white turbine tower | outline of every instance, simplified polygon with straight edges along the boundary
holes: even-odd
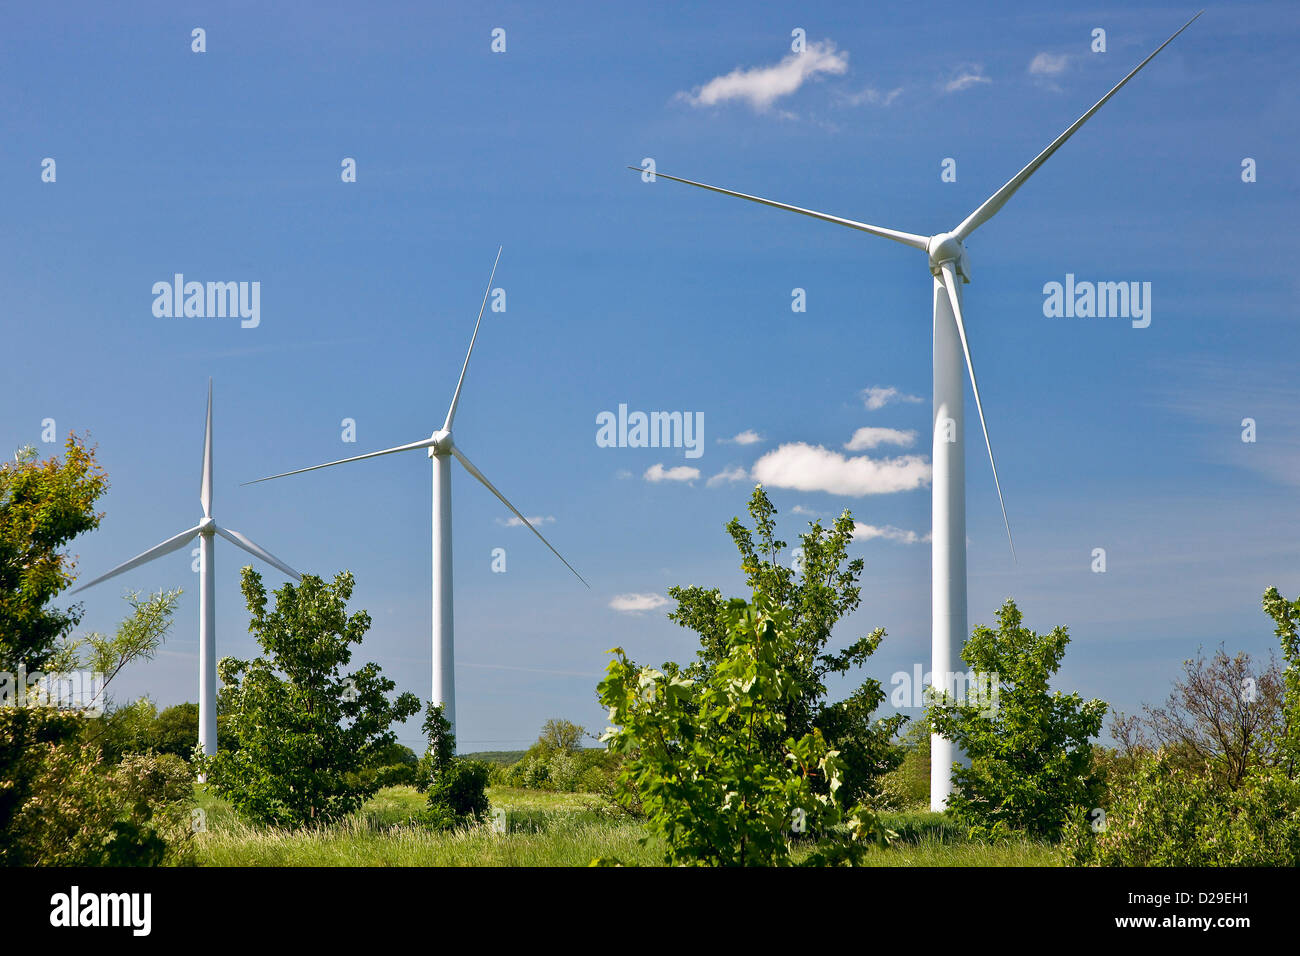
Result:
[[[927,253],[933,281],[933,370],[932,607],[932,682],[952,693],[955,650],[963,647],[967,634],[967,600],[964,460],[963,365],[969,375],[1014,559],[1014,549],[975,375],[961,307],[961,282],[970,283],[971,275],[964,241],[981,225],[989,220],[1049,157],[1152,59],[1200,16],[1199,11],[1018,173],[951,231],[927,236],[888,229],[653,171],[655,176],[808,216],[898,242]],[[956,755],[951,742],[937,735],[931,735],[931,808],[943,810],[951,790],[951,769]],[[629,166],[633,171],[647,173],[646,168]]]
[[[465,377],[501,253],[499,248],[485,292],[469,347],[451,403],[442,426],[428,438],[391,448],[258,479],[250,484],[361,460],[406,451],[425,449],[433,461],[432,480],[433,513],[432,528],[432,702],[444,705],[444,715],[455,729],[455,711],[452,564],[451,469],[449,460],[453,455],[468,472],[480,482],[541,540],[554,555],[585,585],[589,586],[585,580],[479,470],[453,442],[451,431]]]
[[[278,569],[296,581],[302,580],[297,572],[239,532],[217,525],[211,514],[213,494],[212,413],[212,383],[210,378],[208,393],[200,499],[204,516],[197,526],[172,537],[76,589],[73,593],[83,590],[186,546],[197,536],[200,544],[199,695],[199,741],[206,755],[215,754],[217,749],[214,567],[214,535],[220,535],[238,547]]]

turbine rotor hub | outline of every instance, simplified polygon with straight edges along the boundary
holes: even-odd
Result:
[[[931,273],[937,276],[942,274],[941,265],[946,262],[952,262],[955,271],[966,283],[971,279],[967,253],[962,241],[952,233],[942,233],[930,237],[927,244]]]
[[[429,458],[445,456],[451,453],[452,446],[451,433],[445,429],[440,429],[431,436],[433,443],[429,446],[428,454]]]
[[[210,517],[206,517],[200,522],[199,529],[199,535],[210,536],[214,534],[216,530],[215,520]]]

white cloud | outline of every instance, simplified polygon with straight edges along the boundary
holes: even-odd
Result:
[[[669,603],[667,599],[661,595],[655,594],[628,593],[615,596],[609,603],[609,607],[617,611],[628,613],[641,613],[659,608]]]
[[[625,469],[621,469],[616,472],[616,478],[620,480],[629,479],[633,477],[633,473],[630,471]]]
[[[714,106],[735,100],[745,100],[756,112],[766,112],[777,99],[793,94],[810,78],[822,73],[838,75],[845,73],[848,66],[848,53],[837,51],[833,41],[809,42],[804,53],[792,53],[774,65],[747,69],[738,67],[730,73],[716,77],[690,92],[681,92],[677,96],[696,106]]]
[[[842,103],[854,107],[864,105],[875,105],[887,107],[891,105],[903,91],[903,87],[898,87],[885,93],[870,86],[856,93],[845,94],[840,97]]]
[[[727,443],[740,445],[744,446],[759,443],[765,440],[763,436],[752,430],[747,429],[730,438],[720,438],[716,440],[720,443]]]
[[[725,469],[721,472],[709,478],[706,483],[708,487],[714,487],[720,484],[727,483],[732,483],[744,481],[749,478],[749,474],[747,470],[739,465],[734,467]]]
[[[982,65],[971,65],[960,68],[951,79],[942,84],[943,92],[948,93],[957,92],[979,84],[991,84],[991,79],[984,75]]]
[[[816,517],[821,514],[821,512],[808,508],[802,505],[797,504],[791,509],[792,513],[797,514]]]
[[[643,476],[645,480],[652,482],[671,481],[692,481],[700,478],[700,470],[696,468],[687,466],[678,466],[665,469],[661,463],[656,463],[646,470]]]
[[[850,441],[843,446],[847,451],[862,451],[871,449],[883,444],[897,445],[901,447],[908,447],[914,444],[917,436],[916,432],[911,430],[905,431],[882,427],[864,427],[856,429]]]
[[[887,525],[882,527],[854,521],[853,541],[867,541],[879,538],[906,544],[913,544],[931,540],[931,534],[920,535],[914,531],[902,529]]]
[[[1033,75],[1048,75],[1053,76],[1061,74],[1069,63],[1069,56],[1065,54],[1056,55],[1045,52],[1039,52],[1031,61],[1028,68],[1028,72]]]
[[[805,443],[790,443],[766,454],[753,466],[753,477],[764,484],[803,491],[822,491],[834,494],[860,496],[912,490],[929,484],[931,477],[931,464],[922,456],[912,455],[889,459],[872,459],[866,456],[848,457],[820,446],[812,446]]]
[[[497,523],[505,527],[525,527],[524,523],[518,516],[512,516],[508,519],[496,518]],[[552,516],[529,516],[527,520],[535,527],[549,523],[555,523],[556,519]]]
[[[903,393],[893,386],[869,386],[860,393],[865,406],[869,410],[877,410],[889,404],[897,402],[914,403],[923,402],[922,398]]]

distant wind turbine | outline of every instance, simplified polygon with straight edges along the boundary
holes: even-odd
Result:
[[[933,350],[932,625],[932,683],[952,694],[954,650],[963,646],[967,636],[967,599],[964,458],[963,361],[970,379],[1012,553],[1014,549],[975,375],[961,307],[961,283],[972,281],[965,241],[977,228],[992,218],[1033,173],[1119,90],[1205,11],[1199,12],[1154,51],[1034,159],[951,231],[927,237],[880,227],[653,171],[654,176],[785,210],[896,241],[927,253],[933,281]],[[938,735],[931,734],[931,808],[943,810],[951,791],[951,771],[956,753],[951,742]],[[650,172],[642,167],[629,166],[634,172]]]
[[[379,451],[321,464],[255,480],[251,484],[365,459],[424,448],[433,461],[432,580],[432,702],[444,705],[444,715],[455,728],[455,705],[452,562],[451,477],[450,459],[453,455],[468,472],[480,482],[541,540],[546,546],[584,585],[589,586],[582,577],[529,521],[483,474],[453,442],[451,431],[467,370],[501,253],[499,248],[480,309],[465,361],[444,422],[429,438]]]
[[[217,749],[214,567],[214,535],[220,535],[238,547],[278,569],[296,581],[302,580],[300,574],[239,532],[218,526],[212,517],[213,481],[212,380],[209,380],[200,499],[204,517],[197,526],[170,538],[76,589],[76,593],[186,546],[197,536],[200,542],[199,701],[199,741],[205,754],[214,755]]]

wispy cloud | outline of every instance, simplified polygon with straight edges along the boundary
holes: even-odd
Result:
[[[745,481],[749,478],[749,474],[747,470],[739,465],[734,467],[728,468],[709,478],[705,484],[709,487],[714,487],[721,484]]]
[[[656,463],[646,470],[643,476],[646,481],[656,483],[664,481],[687,482],[698,479],[701,473],[699,469],[688,466],[678,466],[666,468],[660,463]]]
[[[877,410],[893,403],[920,403],[924,400],[919,397],[901,392],[894,386],[877,386],[866,387],[860,394],[866,409],[871,410]]]
[[[849,442],[845,443],[844,448],[849,451],[860,451],[869,450],[883,444],[896,445],[902,447],[909,447],[915,443],[918,434],[910,429],[906,431],[883,427],[863,427],[856,430]]]
[[[626,469],[620,469],[615,473],[615,477],[620,480],[625,480],[633,477],[633,473]]]
[[[819,491],[855,497],[912,490],[930,484],[931,466],[923,456],[912,455],[888,459],[873,459],[866,456],[848,457],[819,445],[815,446],[800,442],[783,445],[760,458],[753,468],[753,477],[764,484],[803,491]]]
[[[809,80],[821,74],[843,75],[848,69],[848,54],[837,50],[833,41],[809,42],[804,53],[792,53],[773,65],[749,68],[738,68],[727,74],[718,76],[691,91],[677,93],[678,97],[698,107],[718,106],[733,101],[745,101],[757,112],[767,112],[778,99],[792,95]]]
[[[1034,56],[1029,65],[1028,71],[1031,75],[1048,76],[1057,76],[1064,72],[1069,62],[1069,54],[1053,54],[1045,52],[1040,52]]]
[[[752,430],[747,429],[730,438],[718,438],[717,442],[727,444],[735,444],[743,446],[759,443],[765,440],[763,436]]]
[[[944,93],[952,93],[961,91],[977,85],[986,84],[991,84],[992,80],[984,74],[982,65],[968,65],[960,68],[947,80],[941,82],[941,88]]]
[[[518,516],[512,516],[508,519],[496,518],[497,523],[504,527],[525,527],[524,523]],[[535,527],[545,524],[556,522],[555,516],[529,516],[527,520]]]
[[[903,92],[903,87],[898,87],[886,92],[873,87],[868,87],[853,93],[840,93],[838,99],[841,104],[851,107],[867,105],[889,107]]]
[[[627,593],[614,596],[609,603],[609,607],[620,612],[638,614],[657,609],[668,604],[668,599],[661,595],[650,593]]]
[[[877,526],[855,521],[854,524],[853,541],[867,541],[879,538],[905,544],[913,544],[929,541],[932,535],[928,533],[921,535],[914,531],[902,529],[892,526]]]

